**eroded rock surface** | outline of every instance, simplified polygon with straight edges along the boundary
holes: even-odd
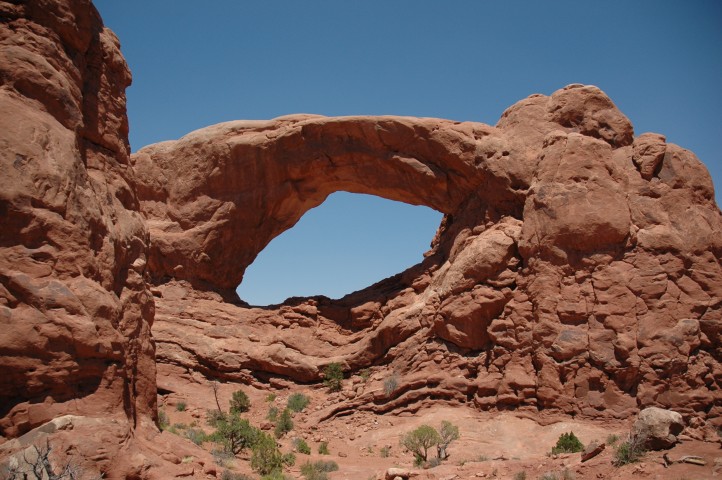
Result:
[[[596,86],[571,85],[548,96],[534,95],[507,109],[497,125],[402,117],[346,117],[292,116],[266,121],[229,122],[193,132],[179,140],[150,146],[129,157],[124,90],[131,78],[116,41],[88,0],[0,2],[0,158],[3,182],[0,191],[0,460],[20,455],[36,440],[49,435],[57,451],[77,455],[112,478],[162,478],[211,473],[209,455],[155,429],[157,366],[159,387],[171,392],[179,382],[201,382],[218,378],[271,389],[320,382],[324,366],[339,361],[347,372],[365,371],[366,381],[351,380],[308,418],[314,423],[352,412],[411,412],[431,403],[464,404],[483,410],[551,411],[591,418],[628,418],[648,405],[675,409],[690,426],[722,420],[722,268],[722,223],[708,172],[694,155],[654,133],[635,136],[630,122]],[[249,307],[233,297],[246,268],[269,242],[338,189],[433,207],[446,215],[422,263],[338,301],[322,297],[290,299],[280,306]]]
[[[131,158],[142,184],[137,193],[152,237],[150,263],[158,311],[155,328],[161,377],[198,370],[211,377],[266,382],[280,376],[296,382],[318,382],[325,364],[340,361],[348,372],[368,368],[401,376],[398,388],[388,393],[381,384],[354,390],[320,419],[354,409],[415,410],[428,401],[473,402],[479,409],[548,409],[591,417],[629,417],[645,406],[672,407],[686,415],[715,418],[722,412],[720,350],[722,224],[708,171],[691,152],[666,142],[662,135],[644,134],[635,138],[631,123],[597,87],[571,85],[548,96],[534,95],[509,108],[496,126],[404,117],[345,117],[291,116],[269,121],[224,123],[191,133],[179,140],[146,147]],[[337,301],[325,298],[291,299],[283,305],[256,309],[226,302],[250,262],[267,243],[336,190],[366,193],[434,208],[446,214],[425,260],[407,271]]]

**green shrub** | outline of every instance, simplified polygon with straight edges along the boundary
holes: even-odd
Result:
[[[170,422],[168,417],[164,410],[158,410],[158,426],[161,430],[165,430],[169,428]]]
[[[564,433],[560,435],[557,442],[555,447],[553,447],[551,452],[552,454],[567,453],[573,453],[580,452],[584,450],[584,446],[580,440],[571,431],[568,433]]]
[[[428,453],[429,448],[437,444],[441,439],[438,433],[433,427],[426,425],[421,425],[421,426],[403,436],[399,443],[415,455],[416,463],[421,463],[427,461]]]
[[[284,465],[293,465],[295,462],[295,455],[291,454],[282,455],[278,448],[275,439],[261,431],[256,442],[252,447],[251,468],[262,476],[273,475],[283,480],[282,469]]]
[[[330,453],[328,447],[328,442],[325,441],[320,443],[318,449],[318,453],[322,455],[329,455]]]
[[[307,480],[328,480],[327,472],[330,472],[338,470],[338,464],[333,461],[325,461],[321,460],[311,463],[312,462],[307,462],[301,466],[301,475]]]
[[[389,446],[385,446],[380,449],[380,454],[382,458],[388,458],[390,455],[390,448]]]
[[[360,370],[359,374],[361,378],[364,382],[367,382],[369,379],[371,375],[371,369],[369,368],[365,368],[361,370]]]
[[[645,451],[639,443],[635,439],[631,438],[624,442],[623,442],[616,447],[613,457],[613,466],[620,467],[632,463],[638,462],[644,455]]]
[[[221,476],[221,480],[252,480],[252,478],[246,475],[238,473],[235,473],[228,470],[224,470],[223,474]]]
[[[216,431],[212,434],[211,438],[222,445],[226,451],[236,454],[254,445],[257,441],[261,433],[260,430],[250,425],[249,420],[240,418],[237,414],[229,414],[217,423]]]
[[[285,433],[290,432],[293,428],[293,423],[289,409],[284,409],[279,418],[275,426],[274,431],[276,438],[281,438]]]
[[[225,419],[225,415],[222,411],[215,409],[209,409],[206,413],[206,422],[209,426],[213,427],[217,427],[218,422]]]
[[[390,395],[398,389],[399,383],[398,375],[394,373],[384,381],[384,392],[387,396]]]
[[[437,456],[441,461],[448,457],[447,449],[451,442],[459,438],[459,431],[458,427],[445,420],[443,420],[439,432],[439,440],[437,444]]]
[[[278,396],[274,393],[268,393],[265,398],[266,402],[270,403],[274,401],[277,397]]]
[[[526,480],[526,473],[523,471],[519,472],[518,472],[514,475],[513,480]]]
[[[273,406],[270,407],[266,417],[269,421],[274,422],[276,422],[278,418],[279,411],[277,407]]]
[[[307,407],[310,402],[310,398],[302,393],[293,393],[288,399],[287,403],[287,407],[291,410],[297,412],[301,412]]]
[[[342,367],[340,363],[334,362],[327,366],[324,370],[324,385],[332,392],[336,392],[341,390],[342,382],[344,376]]]
[[[200,446],[204,442],[208,439],[208,437],[203,430],[195,428],[190,428],[185,432],[185,436],[195,444]]]
[[[239,390],[234,392],[230,401],[230,413],[240,413],[247,412],[250,408],[250,400],[245,392]]]
[[[305,440],[301,438],[295,438],[292,443],[294,448],[297,452],[302,454],[309,455],[311,454],[311,450],[309,446]]]
[[[616,445],[619,440],[619,436],[615,434],[611,434],[607,436],[606,443],[612,446]]]
[[[176,407],[175,407],[177,411],[182,412],[186,410],[186,406],[187,408],[186,402],[182,401],[180,401],[176,403]]]

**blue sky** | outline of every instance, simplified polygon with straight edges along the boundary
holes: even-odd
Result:
[[[156,0],[95,0],[106,24],[117,33],[135,80],[127,92],[131,147],[134,151],[150,143],[177,138],[195,129],[233,119],[267,119],[290,113],[313,113],[326,115],[385,114],[437,117],[495,124],[505,108],[533,93],[548,94],[570,83],[595,84],[605,91],[633,123],[637,134],[649,131],[664,133],[669,141],[694,151],[713,173],[719,204],[722,171],[722,1],[611,0],[607,1],[448,1],[404,0],[324,1]],[[279,302],[289,296],[319,294],[338,297],[396,273],[420,261],[442,217],[437,212],[367,196],[337,193],[271,243],[248,270],[238,294],[253,305]]]

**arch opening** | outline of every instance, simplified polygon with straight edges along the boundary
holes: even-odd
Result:
[[[383,279],[399,273],[423,260],[423,254],[427,251],[443,216],[440,212],[424,206],[416,206],[371,195],[340,191],[332,194],[319,206],[306,212],[296,225],[275,238],[265,247],[247,269],[243,280],[236,290],[238,297],[252,305],[263,306],[278,304],[291,297],[307,297],[321,295],[336,299],[369,286]]]

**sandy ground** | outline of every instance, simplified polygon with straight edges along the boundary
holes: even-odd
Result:
[[[389,467],[413,468],[413,456],[398,443],[402,436],[422,424],[438,427],[443,419],[459,426],[460,438],[448,448],[450,457],[436,468],[416,469],[418,475],[414,478],[444,480],[486,478],[513,479],[639,479],[722,479],[722,450],[719,442],[683,441],[666,454],[674,460],[686,455],[702,456],[707,465],[675,464],[665,469],[661,451],[647,453],[641,462],[618,468],[611,465],[615,449],[610,445],[598,456],[582,464],[580,453],[553,456],[549,453],[561,433],[572,431],[585,444],[595,441],[605,442],[614,434],[622,440],[629,431],[631,422],[595,422],[520,412],[480,412],[466,406],[439,405],[412,413],[378,415],[362,412],[317,423],[312,420],[334,401],[323,387],[299,387],[263,390],[244,385],[220,384],[218,401],[226,411],[233,391],[242,389],[251,399],[251,410],[243,415],[252,425],[270,427],[266,417],[271,405],[283,410],[290,393],[303,393],[312,399],[305,411],[294,415],[294,430],[278,441],[283,452],[292,451],[293,438],[303,438],[311,448],[312,455],[296,454],[296,465],[285,470],[287,476],[301,479],[300,466],[307,461],[334,460],[339,466],[339,470],[328,475],[333,480],[367,480],[381,478]],[[208,433],[213,430],[205,422],[206,411],[217,407],[210,384],[202,379],[167,379],[163,382],[171,391],[159,396],[159,405],[173,424],[195,425]],[[256,478],[249,465],[250,452],[243,452],[235,458],[223,462],[224,468]],[[318,446],[323,441],[328,442],[330,455],[318,455]],[[206,441],[202,447],[210,451],[216,446]],[[177,405],[185,402],[185,411],[179,411]],[[276,396],[270,402],[269,394]]]

